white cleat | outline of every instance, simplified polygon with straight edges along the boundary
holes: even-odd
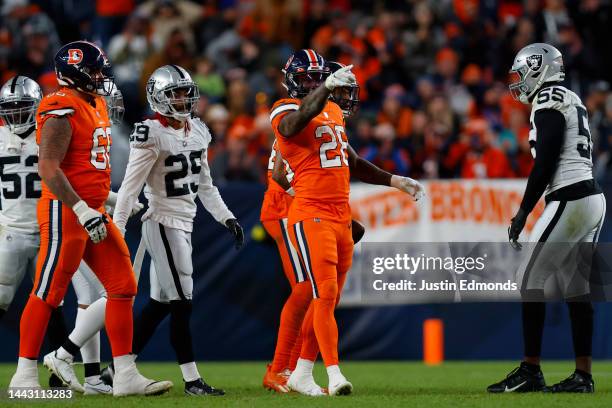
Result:
[[[12,377],[8,389],[42,389],[38,377],[38,370],[37,366],[32,368],[22,369],[18,369]]]
[[[98,377],[98,378],[91,380],[86,380],[84,384],[84,395],[113,395],[113,387],[106,384]]]
[[[287,386],[292,390],[297,392],[303,395],[317,397],[321,396],[325,396],[326,394],[321,387],[317,385],[312,375],[308,376],[298,376],[292,374],[289,378],[287,382]]]
[[[56,375],[66,386],[75,391],[80,393],[84,393],[85,389],[80,383],[73,367],[73,363],[72,359],[61,359],[56,356],[56,351],[52,351],[52,352],[44,356],[43,364],[48,370]]]
[[[334,382],[329,384],[328,392],[330,396],[348,395],[352,393],[353,387],[351,383],[345,378],[342,376],[334,381]]]
[[[160,395],[168,391],[173,387],[173,383],[170,381],[156,381],[145,377],[139,373],[134,363],[133,363],[123,371],[116,370],[113,383],[113,394],[115,397],[132,395],[147,395],[145,396]]]

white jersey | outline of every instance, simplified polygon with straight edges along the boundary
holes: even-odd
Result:
[[[217,221],[224,224],[226,220],[234,217],[223,201],[217,189],[212,183],[207,158],[207,149],[211,139],[209,129],[198,119],[189,119],[184,129],[175,129],[169,126],[165,126],[158,120],[147,120],[134,124],[134,130],[130,138],[130,154],[125,176],[118,193],[117,203],[113,218],[119,228],[124,229],[131,210],[145,182],[145,194],[149,207],[143,218],[155,221],[165,226],[191,232],[197,207],[195,200],[197,195],[205,207]]]
[[[24,138],[14,134],[5,126],[0,126],[0,225],[7,229],[28,234],[38,234],[39,230],[36,210],[37,202],[41,195],[41,182],[38,173],[38,146],[36,142],[36,135],[34,131]]]
[[[539,91],[533,101],[530,121],[532,128],[529,134],[529,141],[535,158],[535,143],[537,143],[537,130],[534,124],[534,116],[537,111],[543,109],[555,109],[564,115],[566,128],[564,141],[556,170],[544,194],[548,194],[561,188],[581,181],[593,179],[592,169],[593,165],[591,155],[593,145],[589,128],[587,111],[580,99],[575,93],[560,85],[546,87]]]

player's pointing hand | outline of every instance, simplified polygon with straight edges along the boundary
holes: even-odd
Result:
[[[236,219],[228,219],[225,224],[230,231],[233,235],[235,240],[235,248],[239,250],[242,246],[244,241],[244,234],[242,228]]]
[[[425,189],[423,185],[417,181],[411,178],[393,175],[390,183],[391,187],[394,187],[411,195],[414,201],[418,201],[425,196]]]
[[[339,69],[335,72],[328,76],[325,82],[325,86],[328,90],[332,91],[338,87],[348,87],[355,84],[356,80],[355,75],[351,71],[353,65],[349,65]]]
[[[91,208],[82,200],[75,204],[72,208],[80,223],[86,230],[92,242],[97,244],[106,238],[107,234],[107,229],[105,224],[109,222],[108,221],[105,215]]]

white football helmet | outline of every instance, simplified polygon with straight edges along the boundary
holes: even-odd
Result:
[[[36,124],[36,112],[42,97],[42,91],[38,84],[33,80],[25,76],[18,75],[8,80],[0,89],[0,116],[5,124],[9,127],[10,131],[15,134],[22,134]]]
[[[147,100],[152,110],[162,115],[183,121],[190,117],[195,110],[199,99],[199,89],[192,79],[189,73],[182,67],[175,65],[165,65],[155,70],[149,79],[146,88]]]
[[[525,104],[529,104],[532,96],[546,83],[563,81],[565,77],[562,55],[559,50],[551,45],[544,43],[533,43],[521,49],[515,57],[510,73],[513,77],[509,86],[513,98]]]

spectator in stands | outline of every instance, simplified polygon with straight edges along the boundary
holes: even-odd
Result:
[[[144,63],[152,51],[152,45],[148,37],[148,21],[142,15],[134,14],[128,19],[122,32],[113,36],[107,49],[108,55],[113,65],[113,71],[115,78],[115,82],[124,95],[125,105],[131,107],[126,110],[125,121],[132,122],[139,120],[140,114],[143,108],[139,96],[142,91],[139,87],[142,85],[140,81]]]
[[[361,151],[361,156],[383,169],[393,174],[403,175],[407,175],[409,171],[409,158],[406,150],[395,147],[394,142],[396,136],[394,127],[389,123],[381,123],[374,128],[374,136],[371,143]]]

